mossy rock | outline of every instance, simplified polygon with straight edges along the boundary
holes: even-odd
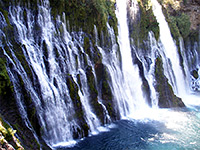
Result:
[[[114,2],[113,2],[109,0],[103,1],[105,0],[69,0],[65,1],[63,0],[58,2],[53,0],[50,0],[50,5],[52,9],[52,15],[56,17],[58,15],[63,15],[61,14],[65,12],[66,20],[68,20],[70,24],[70,31],[78,31],[83,30],[83,31],[92,35],[94,30],[94,25],[96,25],[98,29],[98,32],[101,33],[101,31],[105,31],[106,27],[106,23],[109,22],[111,26],[114,26],[114,29],[117,30],[117,25],[116,27],[117,19],[116,21]]]
[[[95,63],[95,71],[97,78],[98,89],[101,91],[101,96],[102,102],[105,106],[108,112],[108,113],[112,120],[116,120],[119,119],[119,113],[115,108],[115,104],[113,102],[113,97],[110,85],[109,86],[109,81],[111,80],[105,66],[101,63],[97,63],[96,65]],[[105,119],[103,120],[105,121]],[[107,122],[103,122],[105,123]]]
[[[77,119],[84,120],[83,117],[84,119],[84,113],[82,109],[82,106],[80,98],[78,94],[78,87],[76,83],[74,81],[71,75],[67,75],[67,83],[71,99],[72,99],[73,104],[75,108],[75,112],[77,112],[76,115]]]
[[[89,89],[90,97],[89,101],[91,105],[93,110],[97,116],[100,120],[103,125],[104,122],[104,117],[103,108],[98,101],[98,92],[95,82],[94,73],[93,75],[92,67],[90,66],[88,66],[86,70],[87,81]]]
[[[198,72],[197,70],[193,70],[191,73],[192,76],[196,79],[200,78],[199,77]]]
[[[74,105],[75,116],[74,116],[77,121],[78,125],[79,123],[80,128],[76,129],[73,130],[73,137],[76,139],[80,138],[87,137],[89,132],[89,127],[86,122],[85,117],[84,110],[83,112],[82,104],[80,98],[78,94],[78,86],[74,81],[71,75],[67,75],[67,84],[69,89],[71,100],[72,98],[73,107]]]
[[[6,68],[6,59],[4,58],[0,58],[0,96],[1,96],[5,98],[11,93],[13,92],[13,87],[11,83],[10,78],[8,75]]]
[[[182,102],[181,98],[177,97],[174,93],[172,87],[168,82],[168,80],[165,76],[164,74],[163,63],[161,57],[158,57],[156,60],[155,69],[155,73],[156,83],[155,88],[159,95],[158,100],[158,106],[162,108],[180,107],[185,107],[184,103]]]
[[[134,39],[135,43],[143,43],[143,41],[147,40],[148,36],[148,34],[151,30],[153,32],[157,40],[159,37],[159,28],[158,23],[156,19],[156,18],[153,13],[152,6],[150,4],[149,0],[138,0],[139,8],[139,14],[137,14],[137,19],[136,17],[134,21],[129,21],[129,28],[131,37]],[[129,19],[131,19],[130,17]],[[139,44],[138,46],[140,46]]]

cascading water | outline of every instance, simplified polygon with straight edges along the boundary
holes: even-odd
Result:
[[[49,1],[43,1],[38,7],[38,15],[34,16],[27,7],[25,17],[23,13],[24,9],[19,6],[11,6],[9,10],[13,24],[16,28],[18,40],[21,45],[21,49],[28,66],[33,73],[33,79],[30,79],[27,73],[16,56],[14,51],[11,47],[9,50],[12,54],[12,58],[4,51],[5,55],[9,59],[11,64],[16,67],[8,69],[13,84],[17,87],[15,71],[21,76],[24,83],[25,89],[29,92],[34,104],[40,124],[42,128],[42,138],[51,146],[60,143],[73,140],[75,132],[80,132],[81,125],[75,116],[82,113],[85,121],[85,127],[88,126],[90,133],[95,133],[101,124],[89,102],[90,96],[87,73],[85,68],[89,66],[96,82],[96,78],[94,65],[90,58],[83,48],[84,42],[84,33],[80,32],[73,35],[66,30],[66,23],[64,13],[62,19],[59,15],[56,20],[59,30],[53,22],[51,16]],[[140,110],[147,107],[147,105],[141,88],[142,84],[139,74],[139,70],[137,66],[133,64],[132,55],[129,39],[127,20],[127,10],[126,12],[127,3],[122,3],[121,1],[117,1],[117,8],[116,12],[119,23],[119,36],[118,40],[120,44],[120,51],[118,51],[118,47],[115,38],[114,32],[108,25],[108,29],[112,42],[112,50],[110,54],[111,58],[108,59],[107,54],[101,47],[98,47],[103,57],[103,62],[107,68],[109,74],[111,78],[109,85],[112,89],[113,99],[116,103],[115,111],[119,113],[120,118],[126,117],[128,115],[134,115],[135,110]],[[21,107],[21,115],[26,118],[26,110],[24,107],[23,101],[20,95],[20,91],[16,90],[16,97],[19,97],[18,103]],[[73,92],[76,88],[80,102],[79,106],[81,109],[77,110],[74,100],[70,92]],[[101,102],[101,98],[99,95],[98,104],[101,105],[105,113],[105,119],[110,120],[106,106]],[[35,33],[35,27],[37,24],[38,33]],[[76,85],[73,88],[71,84]],[[122,60],[120,63],[120,55]],[[32,86],[37,84],[37,87]]]
[[[122,86],[126,97],[123,98],[124,104],[124,114],[125,116],[130,114],[133,115],[135,110],[139,110],[143,109],[147,106],[146,101],[143,96],[142,89],[141,90],[142,83],[141,79],[139,75],[139,70],[137,66],[133,64],[131,48],[130,49],[129,33],[127,21],[127,1],[125,1],[117,0],[116,3],[117,7],[116,14],[118,21],[118,27],[119,35],[118,39],[121,57],[122,65],[122,74],[123,78],[122,82],[123,82],[121,86]]]
[[[152,0],[153,6],[153,11],[159,24],[160,32],[160,47],[163,47],[159,50],[161,50],[160,55],[161,53],[163,60],[164,58],[164,66],[165,74],[168,78],[175,92],[178,96],[184,95],[186,92],[186,83],[185,85],[184,80],[185,82],[183,72],[180,65],[180,61],[177,48],[175,44],[171,35],[170,30],[163,14],[162,11],[160,4],[156,1],[158,0]]]
[[[152,108],[158,108],[158,94],[155,88],[155,81],[156,83],[155,74],[155,61],[157,56],[159,52],[159,50],[156,39],[155,38],[153,33],[151,32],[149,32],[148,36],[148,40],[146,42],[148,49],[149,49],[148,52],[142,52],[142,51],[140,48],[138,54],[140,59],[142,60],[143,64],[145,77],[147,80],[149,84]],[[141,55],[140,53],[141,50]]]
[[[23,13],[20,7],[10,8],[10,12],[13,21],[17,28],[19,39],[20,42],[24,45],[23,49],[22,49],[27,61],[32,66],[35,73],[39,82],[41,90],[41,97],[36,93],[34,88],[30,86],[30,83],[25,84],[27,90],[32,91],[31,94],[35,93],[34,98],[32,95],[38,114],[39,118],[44,129],[44,139],[48,141],[46,142],[50,144],[56,143],[68,139],[68,140],[72,139],[72,134],[70,129],[72,126],[76,126],[76,122],[72,118],[72,122],[68,122],[67,120],[69,112],[74,113],[73,107],[71,102],[69,101],[67,106],[64,101],[64,97],[71,99],[67,92],[68,90],[66,85],[62,81],[62,76],[60,71],[58,68],[58,64],[56,63],[52,53],[53,48],[52,46],[54,39],[51,34],[55,30],[51,21],[49,12],[47,8],[48,7],[48,3],[40,7],[41,12],[38,18],[38,22],[43,30],[41,40],[45,42],[49,50],[47,61],[51,62],[49,68],[50,66],[50,72],[48,77],[47,71],[47,67],[46,69],[43,59],[44,55],[42,51],[42,47],[39,47],[39,45],[34,43],[34,39],[32,35],[33,33],[32,28],[33,18],[31,18],[31,13],[27,10],[28,23],[28,27],[25,26],[22,21],[23,20],[21,13]],[[26,77],[22,76],[24,82],[28,82],[30,80]],[[57,89],[53,83],[55,80],[59,83]],[[23,71],[22,75],[27,75]],[[56,125],[59,124],[59,126]]]
[[[188,83],[189,86],[190,84],[191,91],[199,91],[200,89],[199,76],[200,72],[199,67],[200,69],[199,63],[200,65],[199,56],[199,50],[198,50],[200,43],[199,45],[196,41],[192,47],[190,42],[189,44],[188,42],[188,47],[187,45],[186,49],[184,43],[183,38],[181,38],[179,39],[180,47],[181,51],[183,55],[183,59],[184,67],[186,71],[186,75]],[[196,76],[193,74],[196,73]]]
[[[11,43],[6,42],[7,47],[3,46],[2,41],[0,41],[0,46],[8,62],[7,70],[14,87],[16,99],[21,115],[27,126],[34,134],[37,139],[35,132],[29,118],[24,100],[23,90],[20,86],[22,82],[25,89],[32,100],[41,127],[40,132],[41,136],[50,147],[55,146],[71,144],[75,142],[74,139],[97,133],[100,129],[101,125],[112,122],[112,119],[120,119],[128,117],[139,119],[145,117],[155,119],[159,109],[155,111],[150,109],[147,103],[142,90],[142,80],[139,74],[139,67],[133,63],[133,53],[136,53],[143,65],[144,71],[144,75],[149,85],[151,102],[153,108],[158,108],[158,94],[155,88],[155,68],[156,58],[159,54],[162,57],[165,74],[177,95],[183,98],[186,94],[187,84],[181,67],[179,57],[176,46],[170,34],[169,28],[162,12],[160,6],[156,0],[152,0],[154,13],[159,23],[160,31],[160,40],[158,43],[155,39],[153,33],[149,33],[148,53],[133,52],[131,48],[135,46],[130,44],[129,32],[127,20],[127,1],[116,0],[116,14],[118,21],[118,41],[116,41],[116,36],[112,27],[107,23],[108,37],[110,40],[111,49],[107,50],[105,47],[101,47],[96,25],[94,28],[96,37],[95,50],[97,46],[99,58],[101,54],[101,60],[97,63],[103,63],[106,69],[107,79],[108,85],[111,90],[112,98],[104,100],[101,92],[101,87],[98,87],[98,77],[96,74],[98,64],[94,64],[94,60],[89,55],[89,50],[93,54],[93,48],[84,49],[85,42],[90,45],[93,44],[87,34],[83,32],[68,32],[66,25],[65,14],[52,20],[49,1],[44,1],[37,5],[38,14],[34,15],[30,9],[17,6],[9,6],[9,12],[11,21],[16,31],[15,35],[24,59],[18,57],[15,48]],[[8,24],[0,11],[1,22],[0,27],[0,39],[7,39],[2,29]],[[185,72],[189,72],[186,66],[191,63],[186,61],[184,63]],[[195,83],[196,88],[199,83],[199,78]],[[116,118],[112,118],[112,113],[116,113]],[[193,55],[199,55],[196,49]],[[102,108],[95,111],[95,107]],[[134,7],[136,7],[137,1],[135,0]],[[27,62],[26,67],[23,61]],[[30,69],[29,74],[26,68]],[[94,90],[92,96],[91,89]],[[158,116],[158,120],[163,117]],[[185,60],[190,58],[183,57]],[[183,45],[181,51],[183,54]],[[187,57],[193,56],[188,54]],[[187,78],[190,75],[186,74]],[[87,37],[88,40],[83,39]],[[140,138],[144,141],[146,139]],[[90,76],[92,80],[89,80]]]
[[[44,1],[38,8],[38,17],[32,15],[32,13],[28,8],[26,11],[27,22],[24,22],[23,9],[18,6],[10,6],[9,12],[13,23],[17,30],[18,42],[23,46],[21,47],[26,60],[29,66],[34,74],[32,83],[26,72],[17,57],[16,57],[11,45],[9,50],[12,54],[12,58],[4,51],[5,55],[14,67],[12,68],[7,68],[15,89],[16,96],[21,114],[25,119],[23,120],[28,120],[22,99],[21,92],[17,89],[18,83],[16,79],[15,71],[21,76],[25,87],[30,94],[33,100],[42,130],[42,137],[50,146],[67,141],[69,142],[73,140],[74,132],[80,132],[80,121],[75,116],[84,114],[85,126],[88,126],[90,133],[94,133],[100,125],[100,121],[94,113],[89,103],[89,99],[90,95],[85,70],[85,57],[89,66],[94,70],[92,62],[83,49],[83,39],[84,33],[79,33],[80,37],[74,37],[73,39],[66,29],[66,21],[61,21],[61,17],[57,17],[57,21],[60,25],[61,32],[57,30],[51,19],[50,7],[48,1]],[[75,107],[73,102],[73,98],[70,94],[70,91],[75,89],[68,84],[73,84],[77,87],[78,93],[78,97],[80,97],[80,108],[84,112],[75,112]],[[34,36],[34,26],[36,23],[40,32],[40,39],[37,41]],[[67,78],[69,80],[73,80],[74,83],[66,83]],[[38,84],[38,87],[34,87],[33,84]],[[55,36],[56,32],[58,36]]]
[[[189,66],[187,60],[191,60],[189,58],[187,59],[185,55],[189,55],[184,53],[184,46],[182,41],[180,38],[180,56],[181,54],[184,59],[183,65],[183,69],[180,64],[180,60],[178,52],[178,48],[176,46],[175,42],[174,42],[169,29],[168,25],[162,12],[162,10],[160,4],[156,1],[158,0],[152,0],[153,7],[153,11],[159,24],[160,32],[160,42],[158,43],[159,47],[159,52],[162,57],[163,61],[164,70],[165,74],[173,88],[174,91],[177,96],[181,97],[186,105],[194,105],[199,103],[198,100],[198,96],[191,95],[191,92],[189,86],[190,78],[188,66]],[[190,100],[192,96],[193,101],[189,101],[189,98]],[[192,51],[196,52],[196,49]],[[184,74],[183,72],[185,72],[185,76]],[[194,56],[190,57],[193,58],[193,57]]]

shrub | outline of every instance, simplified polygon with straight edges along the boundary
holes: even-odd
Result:
[[[191,24],[189,16],[184,13],[180,14],[182,15],[176,17],[176,22],[179,29],[180,33],[181,34],[183,38],[185,38],[189,35],[190,31],[190,28]]]

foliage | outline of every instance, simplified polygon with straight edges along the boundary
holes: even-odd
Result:
[[[190,18],[184,11],[184,9],[181,9],[181,3],[185,4],[186,2],[186,0],[177,1],[175,0],[159,0],[159,2],[162,6],[163,11],[170,28],[173,38],[176,39],[177,42],[179,38],[181,35],[184,39],[188,37],[188,36],[191,32],[190,27],[191,25]]]
[[[171,33],[173,38],[177,40],[181,35],[179,30],[177,26],[176,18],[173,16],[168,16],[167,22],[168,22]]]
[[[116,32],[117,27],[117,23],[114,11],[115,10],[114,6],[114,2],[113,2],[109,0],[66,0],[58,1],[50,0],[50,4],[52,9],[52,13],[56,18],[56,15],[62,15],[62,13],[65,13],[66,18],[69,22],[72,31],[80,31],[81,28],[84,32],[91,33],[93,32],[94,25],[96,25],[99,30],[99,32],[104,30],[106,27],[106,23],[109,22],[114,28]]]
[[[182,36],[183,38],[187,38],[191,31],[190,29],[190,25],[191,25],[189,16],[184,13],[179,14],[181,15],[174,16],[170,16],[167,12],[167,20],[169,24],[170,29],[173,37],[173,39],[174,37],[177,41],[179,37]]]
[[[141,12],[141,17],[142,15],[139,25],[139,31],[140,29],[139,37],[140,41],[142,41],[146,39],[148,35],[149,31],[152,31],[154,34],[157,40],[159,36],[159,28],[158,23],[153,13],[152,6],[152,5],[149,0],[138,0]]]
[[[177,28],[178,26],[180,33],[181,34],[183,38],[185,38],[189,35],[190,31],[190,25],[191,25],[189,16],[184,13],[182,13],[182,14],[176,17]]]
[[[11,126],[7,124],[1,117],[1,114],[0,117],[0,133],[2,133],[3,137],[0,141],[0,143],[1,145],[3,141],[4,143],[4,137],[6,141],[7,140],[8,143],[12,143],[12,146],[14,146],[14,148],[22,150],[20,149],[22,149],[21,145],[19,141],[15,136],[16,130],[14,130],[10,127]]]

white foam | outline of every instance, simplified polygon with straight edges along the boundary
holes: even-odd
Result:
[[[76,145],[77,143],[77,141],[73,140],[66,142],[61,142],[53,145],[52,147],[72,147]]]

